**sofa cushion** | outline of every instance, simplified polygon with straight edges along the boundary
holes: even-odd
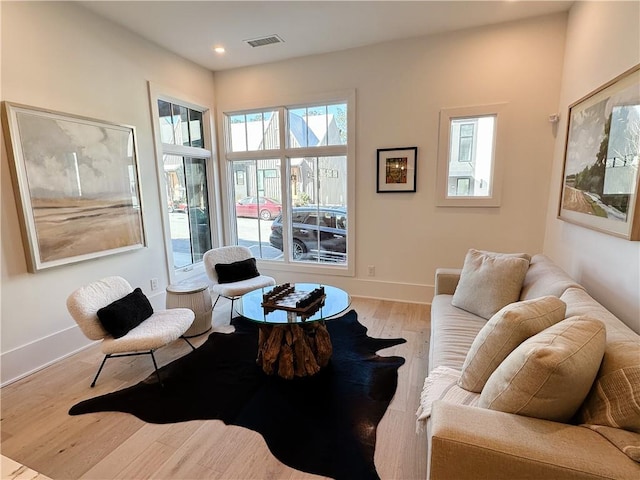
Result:
[[[490,377],[482,391],[479,402],[480,407],[560,422],[567,422],[572,418],[586,397],[596,376],[604,353],[606,337],[604,324],[597,320],[585,316],[566,319],[544,330],[538,334],[526,340],[508,356]]]
[[[462,388],[474,392],[481,392],[489,377],[509,354],[526,339],[559,322],[565,318],[566,304],[555,296],[546,296],[540,298],[509,304],[496,313],[485,325],[475,339],[466,357],[463,367],[459,384]]]
[[[633,460],[640,463],[640,434],[617,428],[599,425],[581,425],[595,431],[604,437],[626,455]]]
[[[451,295],[439,295],[433,298],[431,309],[431,329],[428,370],[430,371],[439,366],[446,366],[460,371],[468,351],[477,335],[486,323],[485,319],[466,311],[455,307],[451,305]]]
[[[470,249],[466,254],[459,282],[452,299],[452,305],[488,319],[504,306],[519,300],[523,281],[529,265],[530,256],[526,254],[506,254]]]
[[[620,341],[607,343],[603,359],[595,381],[578,415],[578,419],[581,423],[608,426],[640,433],[640,343],[633,341]]]
[[[560,297],[567,305],[566,317],[586,315],[597,319],[605,323],[607,331],[607,342],[630,341],[640,343],[640,336],[599,303],[582,288],[569,288]]]
[[[584,289],[574,280],[548,257],[542,254],[538,254],[531,257],[531,262],[523,283],[520,299],[525,300],[551,295],[559,297],[569,288],[575,288]]]

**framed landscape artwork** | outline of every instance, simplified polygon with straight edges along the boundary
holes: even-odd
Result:
[[[400,192],[416,192],[416,171],[417,147],[404,147],[402,148],[389,148],[377,150],[377,193]]]
[[[640,240],[639,187],[638,171],[640,152],[640,64],[570,106],[569,113],[561,199],[559,209],[559,219],[630,240]]]
[[[29,271],[34,272],[44,269],[130,250],[145,246],[135,134],[133,127],[116,124],[4,102],[5,139],[12,158],[10,162]]]

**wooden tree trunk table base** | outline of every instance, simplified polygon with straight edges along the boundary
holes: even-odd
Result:
[[[332,355],[332,347],[329,334],[323,321],[304,324],[261,324],[259,328],[258,351],[257,362],[266,374],[271,375],[276,374],[283,378],[288,379],[313,375],[319,372],[322,367],[326,366]]]

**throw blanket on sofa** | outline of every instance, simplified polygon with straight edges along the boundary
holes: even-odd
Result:
[[[461,376],[461,372],[457,370],[444,366],[439,366],[430,372],[428,376],[426,377],[421,395],[419,408],[416,413],[417,416],[416,429],[418,433],[424,431],[427,421],[431,414],[431,410],[433,403],[437,400],[441,400],[452,403],[471,406],[477,405],[480,395],[481,394],[468,391],[458,386],[458,381]]]

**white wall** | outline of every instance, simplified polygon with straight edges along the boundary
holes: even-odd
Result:
[[[599,301],[636,331],[640,332],[640,242],[631,242],[561,221],[556,218],[562,181],[562,168],[566,138],[559,134],[555,147],[551,193],[549,199],[544,252],[561,265]],[[560,105],[562,116],[559,131],[565,132],[568,113],[568,106],[640,62],[640,2],[577,2],[571,9],[568,22]]]
[[[557,112],[565,38],[566,14],[561,14],[491,27],[406,40],[216,73],[215,88],[218,116],[221,112],[304,101],[305,96],[349,89],[356,89],[357,118],[356,143],[356,276],[352,278],[331,278],[332,283],[347,287],[352,294],[431,302],[434,272],[440,266],[460,266],[469,247],[492,250],[538,253],[542,250],[555,136],[548,115]],[[440,109],[501,103],[508,103],[498,136],[506,153],[502,208],[448,208],[435,206],[436,166]],[[376,194],[376,148],[418,146],[417,193]],[[367,265],[375,265],[376,277],[367,277]]]
[[[126,277],[133,285],[142,287],[157,308],[164,304],[164,289],[168,281],[164,247],[147,81],[174,89],[213,105],[213,74],[138,37],[98,17],[76,4],[52,2],[2,2],[2,58],[1,96],[3,100],[135,126],[137,130],[141,183],[148,248],[31,274],[27,272],[6,150],[3,142],[1,170],[1,250],[2,256],[1,283],[1,379],[3,383],[88,344],[65,309],[67,295],[80,285],[104,276],[116,274]],[[150,292],[151,277],[159,278],[159,291]]]

